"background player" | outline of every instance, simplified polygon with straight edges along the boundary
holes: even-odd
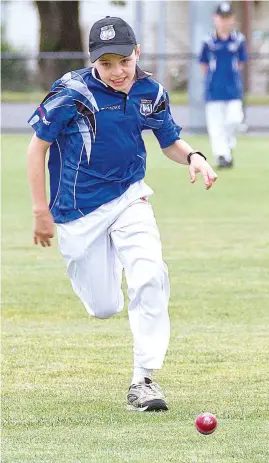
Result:
[[[236,132],[238,128],[243,120],[243,113],[242,102],[243,92],[242,77],[243,63],[247,60],[246,41],[243,34],[233,29],[235,22],[235,18],[230,3],[224,2],[219,5],[213,17],[215,27],[215,31],[207,36],[203,44],[199,60],[201,64],[202,69],[205,74],[205,93],[206,107],[205,105],[207,127],[210,140],[215,161],[218,167],[223,168],[233,166],[232,151],[236,145]]]
[[[152,129],[166,155],[171,159],[182,164],[189,164],[191,182],[195,181],[196,173],[201,172],[206,188],[210,188],[216,179],[216,175],[201,153],[192,149],[187,143],[179,139],[180,128],[174,122],[170,112],[167,94],[163,87],[137,66],[140,53],[135,36],[130,26],[120,18],[107,17],[93,24],[90,34],[89,49],[94,67],[70,72],[54,83],[50,92],[29,120],[35,131],[28,149],[28,171],[34,211],[34,242],[49,247],[55,222],[57,226],[59,248],[67,265],[67,269],[74,290],[85,306],[90,315],[103,319],[109,318],[123,309],[123,295],[121,289],[122,268],[124,268],[128,287],[130,324],[134,340],[134,372],[127,399],[130,407],[141,410],[166,410],[167,406],[160,388],[152,379],[152,370],[161,368],[168,347],[170,331],[168,311],[169,287],[167,268],[162,258],[161,241],[152,208],[147,199],[153,192],[144,181],[146,162],[146,152],[141,134],[143,129]],[[51,201],[48,208],[45,190],[45,155],[50,146],[49,164]]]

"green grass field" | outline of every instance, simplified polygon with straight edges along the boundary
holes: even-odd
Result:
[[[162,414],[143,414],[127,411],[125,407],[126,395],[132,371],[132,342],[128,325],[127,310],[112,319],[103,321],[89,318],[81,303],[73,293],[54,239],[51,249],[36,248],[32,243],[31,207],[26,179],[25,156],[29,136],[3,135],[3,184],[2,188],[3,208],[2,220],[3,230],[3,307],[2,336],[3,342],[2,463],[9,463],[246,463],[268,463],[268,385],[269,377],[268,354],[269,290],[268,178],[269,174],[268,138],[241,137],[239,141],[234,170],[219,172],[218,182],[212,190],[206,192],[200,178],[196,185],[190,185],[187,168],[173,163],[162,155],[153,137],[146,138],[149,153],[147,181],[156,191],[152,201],[163,239],[164,258],[169,265],[171,284],[171,341],[164,368],[156,377],[165,390],[170,411]],[[194,428],[194,417],[203,410],[216,414],[219,424],[217,431],[211,436],[202,436]],[[194,147],[208,153],[209,147],[206,136],[189,140]]]

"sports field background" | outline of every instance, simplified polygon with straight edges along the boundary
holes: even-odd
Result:
[[[177,165],[164,157],[153,137],[147,136],[148,158],[147,182],[156,190],[151,200],[162,235],[164,256],[169,267],[171,283],[171,341],[164,368],[156,377],[165,390],[170,409],[168,413],[144,414],[126,411],[125,402],[132,371],[132,348],[126,308],[123,313],[107,321],[89,318],[81,303],[73,293],[54,239],[52,249],[37,248],[32,243],[31,207],[26,178],[25,154],[29,135],[2,135],[3,159],[2,163],[3,181],[2,192],[3,268],[2,295],[3,299],[2,342],[3,356],[2,463],[225,463],[269,463],[268,432],[268,403],[269,243],[269,138],[240,137],[233,170],[220,171],[217,184],[209,192],[204,189],[201,179],[194,185],[189,184],[187,167]],[[201,436],[193,427],[195,416],[204,410],[216,414],[220,425],[212,436]],[[209,154],[209,145],[206,136],[187,140],[197,149]]]

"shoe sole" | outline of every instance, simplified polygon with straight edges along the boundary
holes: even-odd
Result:
[[[216,166],[216,169],[220,170],[223,169],[230,169],[234,166],[232,165],[228,165],[224,166]]]
[[[229,169],[233,167],[233,160],[229,162],[227,162],[224,164],[220,164],[215,167],[218,169]]]
[[[233,166],[233,157],[230,161],[226,161],[226,159],[222,156],[220,156],[219,161],[219,162],[216,166],[217,169],[223,169],[232,168]]]
[[[144,403],[146,404],[142,407],[137,407],[130,404],[126,405],[128,409],[133,411],[148,412],[152,412],[152,411],[156,412],[163,411],[167,411],[168,409],[168,407],[164,400],[160,399],[155,399]]]

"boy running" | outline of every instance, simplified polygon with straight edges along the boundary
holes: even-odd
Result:
[[[195,182],[197,172],[201,172],[207,190],[213,185],[217,177],[202,153],[194,150],[185,142],[179,138],[180,129],[174,122],[170,112],[167,94],[163,87],[137,66],[140,52],[133,30],[124,20],[114,17],[107,17],[95,23],[90,32],[89,46],[90,56],[93,67],[69,72],[54,83],[50,92],[29,120],[35,132],[28,149],[28,172],[33,204],[34,222],[34,242],[43,246],[50,246],[56,224],[60,251],[66,263],[68,273],[74,290],[90,315],[102,319],[109,318],[123,309],[124,302],[121,288],[122,272],[124,268],[128,287],[129,305],[128,312],[134,343],[134,371],[127,397],[128,406],[136,411],[168,410],[160,385],[152,381],[153,370],[161,369],[169,342],[170,328],[168,311],[169,285],[167,268],[162,258],[161,241],[152,208],[147,198],[154,193],[144,181],[146,166],[146,151],[142,136],[142,130],[151,129],[157,138],[164,153],[171,159],[179,163],[189,165],[191,183]],[[51,200],[47,206],[45,187],[45,157],[49,147],[50,151],[49,163]]]

